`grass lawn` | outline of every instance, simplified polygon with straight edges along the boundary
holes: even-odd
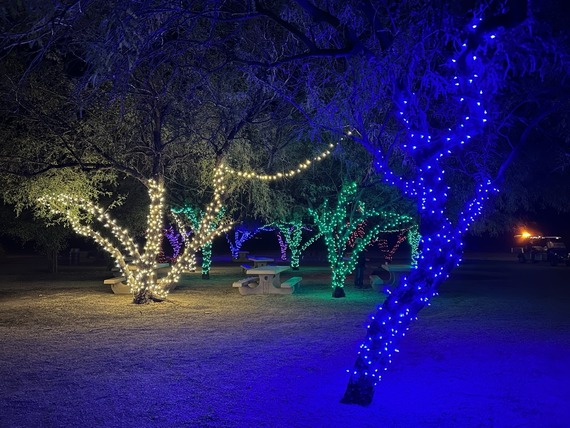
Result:
[[[114,295],[102,280],[110,276],[105,266],[64,266],[59,274],[47,274],[36,258],[5,256],[0,262],[0,427],[445,427],[570,427],[570,267],[516,264],[515,259],[470,257],[454,273],[400,344],[400,352],[377,389],[373,405],[366,407],[339,404],[359,345],[364,336],[367,318],[384,296],[371,290],[356,290],[348,278],[345,299],[331,299],[330,274],[326,267],[313,264],[281,276],[303,276],[300,293],[291,295],[242,296],[230,284],[243,276],[238,263],[214,263],[210,280],[202,280],[199,273],[187,275],[164,303],[133,305],[129,296]]]

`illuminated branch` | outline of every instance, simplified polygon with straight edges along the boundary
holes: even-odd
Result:
[[[195,253],[202,250],[202,275],[205,279],[209,277],[209,272],[211,265],[212,242],[215,237],[226,232],[231,228],[231,224],[228,220],[224,218],[224,208],[222,204],[222,196],[226,190],[223,180],[222,168],[215,169],[214,180],[214,194],[212,200],[208,205],[204,211],[190,207],[185,207],[178,209],[173,209],[174,218],[181,235],[184,236],[184,252],[179,261],[188,269],[195,263]],[[190,229],[192,233],[192,239],[189,239]],[[185,216],[186,221],[182,220],[181,215]],[[185,226],[188,225],[189,229]]]
[[[250,239],[258,233],[260,229],[250,230],[247,229],[243,226],[241,226],[234,231],[233,243],[228,233],[226,235],[226,239],[230,247],[231,254],[233,259],[238,259],[240,250],[243,245],[246,241]]]
[[[409,229],[407,236],[408,242],[411,248],[411,266],[417,266],[418,260],[420,253],[419,247],[421,238],[421,234],[419,232],[419,228],[416,226]]]
[[[301,254],[314,242],[322,235],[318,234],[302,245],[302,238],[303,230],[311,231],[308,227],[304,226],[301,221],[293,221],[289,222],[274,222],[269,226],[274,226],[278,229],[280,234],[277,236],[282,236],[283,241],[283,245],[281,245],[282,255],[288,246],[291,252],[291,258],[290,265],[292,269],[297,270],[299,269]]]
[[[430,304],[431,298],[437,294],[438,287],[461,260],[462,252],[462,236],[475,219],[481,214],[484,202],[496,190],[490,181],[481,181],[479,176],[472,177],[479,180],[477,193],[453,224],[448,209],[448,192],[442,160],[455,153],[459,153],[473,141],[473,137],[482,133],[486,123],[488,114],[483,103],[485,99],[480,79],[484,66],[480,57],[473,53],[465,54],[468,46],[464,43],[463,50],[457,54],[462,59],[461,66],[457,66],[457,61],[451,61],[450,66],[455,66],[455,74],[449,79],[449,86],[454,90],[459,119],[456,125],[439,132],[437,137],[432,137],[427,124],[420,119],[416,120],[411,105],[418,105],[414,93],[403,95],[393,101],[399,106],[399,117],[406,130],[406,143],[401,146],[406,155],[413,159],[416,166],[415,180],[403,180],[388,167],[388,160],[378,151],[375,165],[388,183],[398,187],[406,194],[416,199],[420,218],[419,229],[411,233],[412,251],[418,254],[417,263],[408,275],[403,277],[383,303],[371,317],[365,340],[362,344],[353,369],[349,370],[350,378],[342,402],[366,405],[371,402],[376,385],[398,351],[398,343],[414,320],[421,309]],[[476,29],[481,20],[477,17],[471,24],[470,29]],[[487,40],[491,46],[495,38],[495,34],[489,34]],[[413,252],[412,263],[416,257]]]
[[[307,159],[299,163],[298,167],[285,172],[281,172],[274,174],[260,174],[253,172],[248,172],[238,171],[226,165],[221,165],[220,170],[229,175],[234,175],[248,179],[256,179],[264,181],[274,181],[294,176],[306,170],[312,163],[321,161],[322,160],[331,154],[331,150],[335,147],[335,144],[329,144],[328,149],[310,159]]]
[[[104,209],[83,198],[67,195],[51,195],[40,198],[38,202],[47,207],[52,214],[63,217],[77,233],[93,239],[114,258],[134,295],[134,301],[138,303],[143,301],[164,299],[168,293],[168,285],[164,282],[158,283],[155,268],[157,257],[161,253],[162,231],[162,219],[164,211],[164,188],[162,184],[153,180],[149,180],[148,189],[150,200],[147,221],[146,243],[142,254],[138,249],[128,230],[119,226]],[[113,240],[104,236],[102,232],[96,229],[97,222],[110,233]],[[126,255],[133,257],[133,261],[128,266],[125,260]],[[119,249],[124,248],[125,253]]]

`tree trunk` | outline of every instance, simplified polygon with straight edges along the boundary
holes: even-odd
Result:
[[[346,296],[345,294],[344,287],[336,286],[335,286],[333,290],[332,297],[335,298],[341,298]]]
[[[136,304],[146,304],[154,302],[159,302],[164,300],[160,299],[153,295],[149,290],[145,290],[143,289],[134,295],[133,299],[133,303]]]
[[[372,401],[374,393],[374,384],[371,378],[366,378],[360,381],[356,381],[351,377],[343,398],[341,399],[341,403],[346,404],[357,404],[363,406],[368,406]]]
[[[56,250],[48,250],[47,259],[48,257],[48,262],[49,266],[48,266],[50,273],[58,273],[59,269],[58,258],[58,251]]]
[[[366,338],[362,345],[350,377],[348,385],[341,402],[347,404],[356,404],[365,406],[371,403],[373,398],[375,385],[381,380],[381,376],[388,368],[394,354],[398,352],[398,344],[421,309],[428,305],[430,300],[436,293],[438,287],[457,263],[461,254],[460,236],[455,235],[453,239],[447,239],[448,235],[438,230],[436,234],[433,229],[426,239],[430,243],[429,247],[424,247],[421,258],[416,269],[412,269],[409,275],[402,278],[400,282],[375,313],[367,330]]]

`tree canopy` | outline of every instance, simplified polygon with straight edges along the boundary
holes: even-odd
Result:
[[[513,211],[533,200],[559,201],[555,192],[544,191],[538,199],[526,194],[536,170],[552,164],[551,173],[567,172],[568,57],[567,30],[554,0],[537,4],[523,0],[468,2],[406,0],[389,2],[318,0],[167,2],[94,0],[53,5],[34,1],[6,6],[3,21],[3,91],[8,101],[4,126],[1,160],[2,182],[23,200],[57,187],[94,199],[102,196],[117,179],[127,174],[151,189],[168,189],[173,202],[199,201],[220,210],[218,200],[228,204],[236,215],[281,216],[291,212],[299,195],[314,195],[339,186],[320,175],[317,183],[286,176],[283,184],[266,178],[314,156],[344,139],[343,174],[359,176],[362,183],[382,181],[414,204],[421,237],[418,263],[373,315],[343,401],[367,405],[405,330],[460,261],[464,236],[502,187],[504,195],[496,203]],[[222,184],[217,179],[224,167],[245,172]],[[267,202],[272,191],[284,202],[273,215]],[[288,185],[306,184],[292,197]],[[538,143],[545,138],[552,147],[546,153]],[[24,185],[13,176],[28,177]],[[339,178],[338,166],[329,176]]]

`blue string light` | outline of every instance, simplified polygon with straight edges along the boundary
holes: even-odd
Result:
[[[442,160],[461,150],[480,133],[488,120],[488,113],[484,106],[485,95],[479,84],[484,65],[477,55],[466,56],[465,63],[460,68],[457,59],[451,60],[451,67],[456,70],[450,82],[455,91],[458,109],[461,114],[458,123],[435,136],[414,124],[412,106],[416,104],[415,93],[395,101],[399,108],[397,116],[404,127],[407,140],[401,149],[418,165],[414,180],[398,174],[390,166],[382,151],[376,152],[375,167],[389,185],[398,187],[405,195],[416,199],[420,220],[420,228],[418,232],[419,248],[411,270],[389,294],[384,302],[370,318],[365,339],[359,348],[358,357],[353,369],[347,370],[351,377],[343,402],[364,402],[372,399],[374,388],[398,351],[396,344],[405,334],[421,309],[430,304],[431,298],[437,295],[438,286],[448,277],[451,270],[461,262],[463,235],[481,214],[486,200],[497,190],[489,179],[482,180],[477,184],[475,194],[453,223],[446,215],[450,189],[445,183],[445,172]],[[464,44],[458,58],[462,57],[468,47]],[[475,21],[470,28],[478,28]]]

